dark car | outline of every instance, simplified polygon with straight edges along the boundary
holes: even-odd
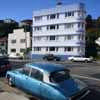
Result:
[[[11,68],[8,58],[9,57],[1,56],[0,57],[0,76],[4,76],[8,70],[12,69]]]
[[[48,54],[44,56],[43,59],[48,61],[52,60],[59,61],[61,60],[61,58],[52,54]]]

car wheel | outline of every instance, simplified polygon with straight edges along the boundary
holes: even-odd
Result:
[[[71,59],[72,62],[74,62],[74,59]]]
[[[10,86],[14,86],[14,84],[12,82],[12,78],[10,76],[6,79],[8,79],[8,85]]]
[[[47,59],[45,58],[42,59],[45,61],[47,61]]]
[[[55,61],[60,61],[60,59],[55,59]]]
[[[89,62],[87,61],[89,60],[85,60],[85,63]]]

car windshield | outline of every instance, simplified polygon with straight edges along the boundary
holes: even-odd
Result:
[[[58,71],[51,73],[50,77],[50,81],[54,83],[58,83],[68,79],[70,79],[70,77],[69,70],[60,70],[62,71]]]

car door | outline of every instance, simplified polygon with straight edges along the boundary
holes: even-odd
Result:
[[[55,88],[51,86],[48,82],[49,82],[49,75],[45,73],[44,76],[44,81],[41,83],[40,88],[40,92],[42,99],[42,100],[58,100],[55,96],[55,95],[57,92]],[[57,99],[55,99],[55,98],[56,98]]]
[[[37,69],[33,68],[32,67],[31,72],[29,76],[26,80],[27,82],[26,86],[27,90],[33,94],[34,95],[41,97],[40,89],[41,83],[42,85],[43,76],[42,72]]]
[[[21,88],[26,89],[27,89],[26,84],[27,84],[27,80],[29,76],[31,69],[32,68],[26,66],[21,70],[23,71],[18,71],[20,72],[16,74],[15,77],[15,85]]]

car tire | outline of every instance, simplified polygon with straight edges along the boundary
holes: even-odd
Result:
[[[88,63],[88,60],[85,60],[85,63]]]
[[[7,78],[8,82],[9,87],[10,86],[14,86],[14,84],[12,82],[12,78],[10,76]]]
[[[74,59],[71,59],[71,62],[74,62]]]
[[[43,58],[44,61],[47,61],[47,58]]]
[[[60,59],[56,59],[55,61],[60,61]]]

